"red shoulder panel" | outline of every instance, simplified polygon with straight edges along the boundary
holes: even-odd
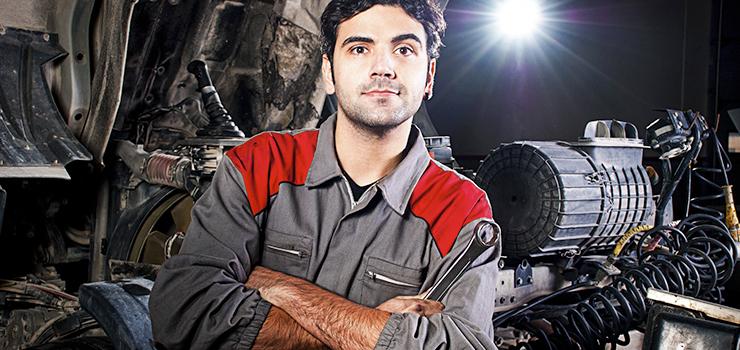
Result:
[[[265,132],[252,137],[243,144],[228,151],[226,153],[243,177],[246,191],[252,213],[256,215],[266,208],[270,197],[278,193],[279,185],[284,182],[290,183],[294,185],[304,185],[314,154],[318,137],[318,130],[311,130],[292,135],[287,133]]]
[[[414,189],[410,201],[411,212],[416,216],[424,220],[428,225],[438,249],[443,257],[449,253],[461,229],[467,224],[479,218],[492,218],[491,208],[484,191],[479,188],[471,181],[448,169],[444,169],[431,160],[427,168]]]

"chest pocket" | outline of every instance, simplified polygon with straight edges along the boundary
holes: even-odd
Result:
[[[313,240],[307,237],[292,235],[268,229],[265,232],[265,236],[262,253],[262,260],[260,264],[265,267],[297,277],[306,278],[311,258],[311,253],[313,245]]]
[[[361,304],[371,307],[375,307],[388,300],[394,297],[404,295],[415,295],[419,294],[423,279],[424,274],[422,270],[405,267],[373,257],[369,257],[362,279]]]

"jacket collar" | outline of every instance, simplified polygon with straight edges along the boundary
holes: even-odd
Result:
[[[400,215],[404,214],[414,188],[424,172],[431,159],[427,151],[422,134],[417,127],[413,124],[409,138],[409,144],[404,157],[394,170],[377,182],[377,187],[381,190],[383,197],[390,207]],[[306,180],[306,187],[315,187],[335,178],[342,176],[342,171],[336,155],[334,137],[335,139],[336,114],[329,117],[320,127],[315,153]]]
[[[334,178],[343,175],[336,155],[334,139],[335,139],[336,114],[333,114],[320,126],[318,136],[315,153],[306,178],[306,186],[311,187],[318,186]]]

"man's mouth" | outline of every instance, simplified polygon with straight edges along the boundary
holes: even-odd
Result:
[[[389,89],[376,89],[372,90],[369,90],[362,93],[366,95],[373,97],[386,97],[396,95],[400,94],[399,93],[398,91]]]

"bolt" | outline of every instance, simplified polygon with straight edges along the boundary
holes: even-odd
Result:
[[[494,336],[494,344],[499,347],[501,347],[503,345],[504,339],[502,337],[498,336]]]
[[[498,265],[499,269],[503,269],[504,267],[504,261],[505,260],[501,259],[498,261]]]
[[[523,281],[522,280],[521,278],[517,278],[516,281],[515,285],[517,286],[521,285]]]
[[[6,33],[6,28],[2,25],[0,25],[0,35],[5,35]]]
[[[44,41],[47,41],[47,43],[50,39],[50,37],[48,33],[44,33],[42,37]]]
[[[506,298],[505,297],[501,297],[499,300],[499,304],[504,304],[506,302]]]
[[[533,278],[530,276],[528,278],[527,276],[527,281],[530,285],[533,281]]]

